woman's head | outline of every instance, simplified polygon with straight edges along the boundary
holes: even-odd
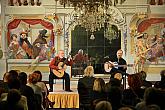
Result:
[[[103,92],[105,91],[105,83],[103,79],[101,78],[96,78],[94,82],[93,89],[94,91]]]
[[[28,82],[34,84],[36,84],[38,81],[39,74],[35,73],[31,73],[33,74],[29,74]]]
[[[92,77],[94,75],[94,71],[93,66],[87,66],[84,71],[84,76]]]
[[[142,80],[146,80],[147,75],[145,71],[142,71],[136,74],[139,74],[142,79]]]
[[[139,89],[142,85],[142,81],[139,75],[137,74],[132,74],[128,75],[128,84],[130,88],[135,89]]]

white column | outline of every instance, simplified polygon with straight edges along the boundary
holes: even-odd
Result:
[[[3,56],[1,60],[0,58],[0,72],[1,70],[0,79],[4,78],[3,77],[3,75],[7,70],[8,72],[7,63],[7,56],[6,58],[7,54],[7,42],[6,31],[6,27],[5,22],[6,24],[5,17],[5,12],[6,2],[8,1],[4,0],[1,0],[1,47],[3,52]]]
[[[131,49],[133,45],[131,45],[131,41],[130,30],[129,28],[130,22],[133,16],[133,14],[126,14],[126,18],[127,28],[127,54],[126,58],[127,60],[127,64],[133,64],[134,62],[134,57],[133,56],[135,55],[131,54]],[[132,74],[134,73],[133,67],[128,67],[127,69],[127,73]]]

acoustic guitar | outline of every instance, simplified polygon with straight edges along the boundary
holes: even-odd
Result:
[[[118,67],[133,67],[134,65],[134,64],[120,65],[119,66],[117,62],[113,62],[109,61],[110,62],[105,62],[104,65],[104,69],[106,72],[110,72],[113,67],[117,68],[118,70]]]
[[[52,71],[54,74],[56,76],[60,78],[64,76],[64,73],[67,68],[67,67],[66,63],[68,59],[70,56],[69,54],[68,57],[63,61],[65,62],[59,62],[58,64],[58,68],[62,68],[57,70],[56,69],[52,69]]]

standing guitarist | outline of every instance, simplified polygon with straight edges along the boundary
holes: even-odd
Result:
[[[59,52],[57,56],[51,61],[49,65],[50,69],[49,80],[49,84],[50,88],[49,91],[52,92],[53,90],[53,79],[58,78],[64,78],[65,80],[65,91],[72,92],[72,90],[70,90],[70,79],[69,74],[65,72],[66,68],[66,64],[67,65],[71,66],[73,62],[71,58],[70,57],[66,58],[64,56],[64,52],[63,50],[59,50]]]

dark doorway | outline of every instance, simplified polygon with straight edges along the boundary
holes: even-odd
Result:
[[[110,40],[103,35],[105,35],[104,28],[101,28],[100,31],[97,31],[93,33],[93,34],[95,38],[93,39],[91,39],[91,32],[84,30],[86,29],[80,26],[78,24],[73,31],[71,33],[71,50],[73,55],[74,55],[79,51],[77,50],[82,49],[84,50],[84,54],[86,53],[90,57],[90,61],[92,65],[93,65],[95,69],[95,73],[98,74],[104,73],[104,68],[103,66],[104,62],[104,58],[107,56],[111,59],[115,58],[116,54],[116,51],[121,48],[121,33],[116,26],[112,25],[111,29],[113,29],[113,32],[117,33],[118,38],[116,39]]]

